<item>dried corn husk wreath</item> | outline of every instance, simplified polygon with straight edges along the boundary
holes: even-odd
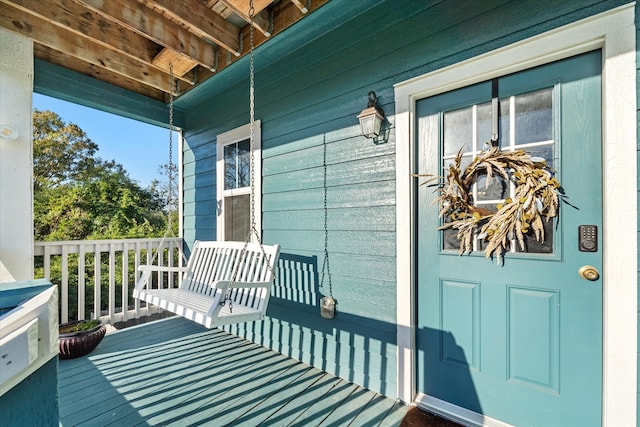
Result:
[[[515,237],[521,248],[525,250],[524,236],[532,231],[538,241],[544,242],[544,223],[559,214],[559,201],[563,196],[560,184],[544,161],[532,158],[524,150],[502,151],[497,147],[492,147],[478,155],[465,169],[461,170],[462,152],[458,153],[442,182],[438,184],[439,196],[437,200],[440,207],[439,216],[449,220],[438,229],[455,229],[460,246],[460,254],[473,251],[473,236],[479,228],[478,238],[482,238],[488,242],[484,251],[487,258],[502,257],[506,251],[510,240]],[[500,176],[507,182],[513,182],[515,186],[514,196],[497,205],[497,212],[474,206],[472,187],[480,175],[486,175],[488,185],[493,177]]]

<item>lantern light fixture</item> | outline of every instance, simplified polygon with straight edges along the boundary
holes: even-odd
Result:
[[[379,136],[384,118],[384,113],[377,104],[377,97],[374,91],[370,91],[368,95],[368,104],[366,109],[365,109],[357,116],[359,120],[363,136],[374,139]]]

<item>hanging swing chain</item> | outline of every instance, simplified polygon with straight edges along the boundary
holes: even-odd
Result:
[[[173,106],[174,90],[176,83],[174,82],[173,71],[173,63],[170,61],[169,68],[170,87],[169,102],[169,154],[168,177],[168,216],[167,231],[171,233],[172,227],[172,209],[173,201],[172,197],[173,185],[173,113]]]
[[[255,85],[254,78],[255,71],[254,62],[254,18],[255,10],[253,0],[250,0],[249,15],[250,20],[249,25],[249,36],[250,40],[249,47],[249,90],[250,112],[250,211],[250,229],[248,233],[242,250],[239,255],[241,260],[246,256],[246,252],[252,235],[255,235],[269,270],[272,274],[275,281],[275,271],[269,263],[269,257],[266,253],[263,246],[261,237],[256,228],[255,213],[255,171],[254,167],[255,159],[255,93],[254,89]],[[232,310],[232,301],[231,296],[232,292],[232,288],[228,288],[227,292],[220,305],[224,306],[228,301],[230,313]],[[232,275],[231,282],[236,282],[242,262],[237,262]]]
[[[255,209],[254,196],[255,184],[254,161],[255,137],[255,83],[254,76],[255,72],[254,65],[254,14],[255,12],[253,0],[250,0],[249,19],[250,17],[250,27],[249,31],[250,37],[249,66],[250,70],[249,76],[250,80],[249,85],[250,111],[250,195],[250,211],[251,231],[253,231],[260,242],[262,241],[255,228]],[[246,242],[248,243],[251,234],[250,232]]]
[[[152,265],[158,256],[160,250],[164,245],[167,238],[170,234],[174,238],[172,223],[173,201],[173,184],[174,180],[173,167],[173,137],[174,105],[173,107],[175,93],[179,91],[178,81],[174,78],[173,69],[173,63],[170,61],[169,68],[169,149],[168,178],[167,211],[167,227],[164,236],[150,262]],[[182,257],[183,262],[186,264],[188,261],[181,247],[179,251]]]
[[[328,235],[328,214],[327,191],[327,153],[326,136],[323,137],[323,155],[324,177],[324,253],[321,281],[319,286],[323,287],[325,279],[325,273],[328,280],[329,296],[333,297],[332,292],[332,279],[329,264]]]

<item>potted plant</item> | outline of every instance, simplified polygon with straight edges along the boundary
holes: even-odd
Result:
[[[66,323],[59,325],[59,358],[65,360],[83,356],[93,351],[103,338],[106,332],[106,328],[100,319],[95,319],[91,320],[80,320]]]

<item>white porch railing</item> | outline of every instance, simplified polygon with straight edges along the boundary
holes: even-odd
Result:
[[[160,311],[154,307],[148,306],[132,298],[132,293],[137,277],[138,265],[146,264],[170,266],[181,265],[182,238],[133,239],[78,241],[37,242],[34,245],[34,258],[36,278],[46,278],[59,285],[60,323],[88,318],[100,318],[105,322],[111,324],[145,316]],[[178,278],[172,273],[155,277],[159,288],[177,286]]]

